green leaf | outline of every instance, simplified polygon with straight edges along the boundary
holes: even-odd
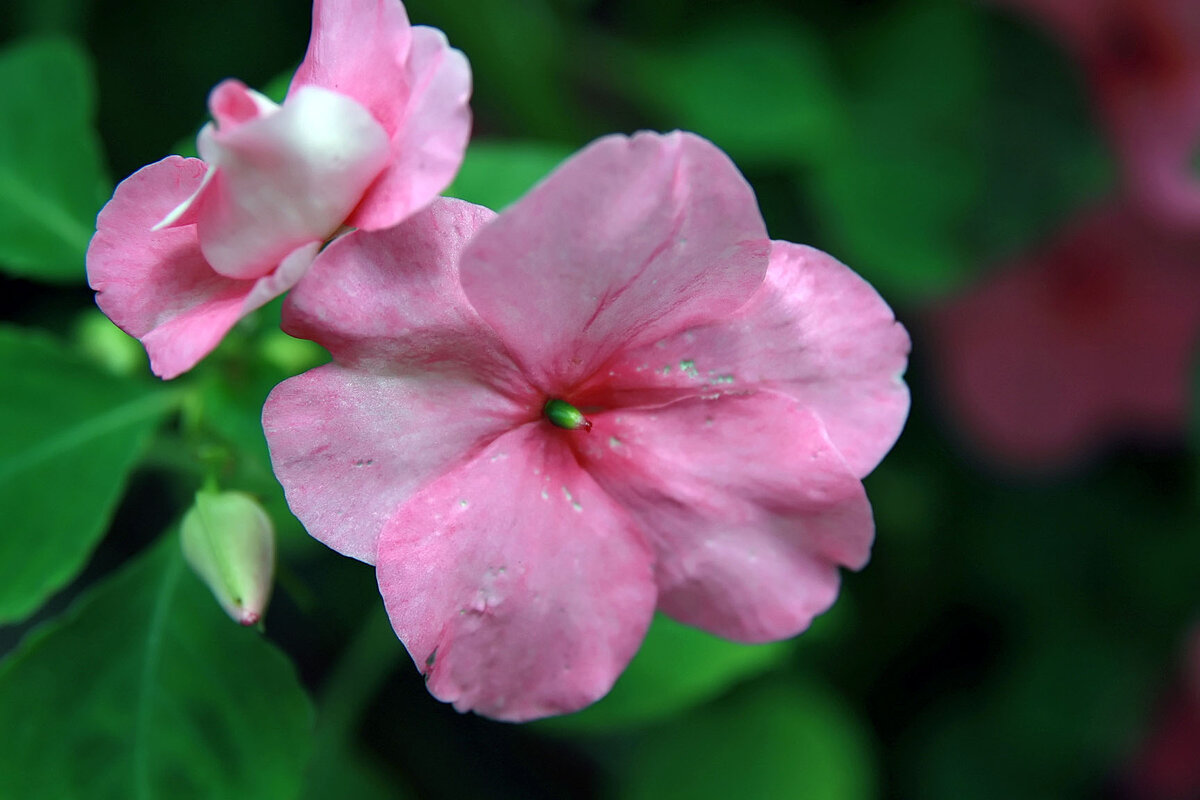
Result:
[[[304,800],[339,800],[348,797],[364,800],[379,798],[405,798],[414,796],[402,780],[388,774],[356,745],[356,734],[366,711],[404,656],[404,648],[398,641],[385,612],[376,599],[357,634],[345,648],[317,698],[317,720],[314,752],[305,777]]]
[[[1127,638],[1115,639],[1107,624],[1053,611],[1054,623],[1013,645],[1003,664],[989,680],[971,684],[970,689],[941,699],[918,720],[908,741],[909,751],[896,761],[901,765],[898,796],[918,796],[932,800],[999,800],[1018,797],[1033,800],[1096,796],[1096,778],[1108,774],[1128,756],[1133,733],[1145,728],[1147,710],[1153,706],[1153,695],[1169,673],[1141,648],[1128,646]]]
[[[5,375],[5,390],[0,396],[0,505],[5,510],[4,535],[0,537],[0,623],[18,621],[37,609],[46,598],[76,576],[107,525],[128,476],[149,436],[176,401],[176,392],[100,372],[44,335],[9,327],[0,329],[0,374]]]
[[[471,142],[457,177],[444,194],[498,210],[513,202],[570,155],[572,151],[568,146],[546,142],[495,141],[484,140]]]
[[[870,741],[861,723],[835,695],[820,686],[775,680],[752,683],[712,704],[693,711],[669,724],[644,733],[634,744],[630,758],[619,771],[617,796],[626,799],[684,797],[699,800],[710,798],[802,798],[806,800],[864,800],[875,796],[876,772]]]
[[[71,33],[82,36],[86,31],[86,0],[23,0],[15,4],[17,8],[10,10],[16,29],[32,33],[55,34]]]
[[[917,301],[946,292],[975,273],[978,265],[969,246],[971,220],[982,190],[984,168],[979,120],[984,96],[983,54],[978,10],[954,0],[931,0],[916,4],[901,4],[853,43],[851,51],[859,60],[861,79],[850,95],[848,133],[833,153],[819,164],[807,189],[836,242],[828,246],[891,300]]]
[[[566,79],[581,57],[572,44],[571,32],[547,0],[409,0],[405,5],[412,22],[443,29],[451,44],[470,58],[474,85],[472,104],[485,118],[510,130],[518,130],[550,138],[581,139],[581,120],[590,112]]]
[[[807,165],[823,157],[842,134],[843,121],[821,42],[810,36],[792,20],[738,16],[720,28],[701,31],[671,48],[656,47],[631,55],[626,66],[614,75],[630,95],[642,101],[662,128],[683,128],[705,136],[727,151],[741,165]]]
[[[144,556],[94,589],[62,617],[33,632],[0,668],[0,727],[11,733],[0,751],[0,797],[153,800],[157,798],[293,798],[299,794],[303,768],[311,746],[312,709],[289,660],[256,632],[230,623],[203,586],[185,567],[175,536],[167,536]]]
[[[988,60],[987,95],[978,123],[982,129],[984,165],[983,191],[972,217],[971,238],[988,263],[1004,260],[1055,234],[1069,218],[1099,197],[1115,193],[1115,163],[1080,77],[1077,61],[1056,42],[1014,15],[1009,25],[989,25],[984,29]]]
[[[669,716],[713,698],[735,683],[763,672],[781,661],[791,649],[792,642],[788,641],[759,645],[744,645],[725,640],[657,614],[642,647],[609,694],[596,704],[573,715],[545,720],[538,725],[549,730],[596,732],[643,724]]]
[[[84,282],[84,256],[95,226],[96,215],[112,189],[103,169],[100,141],[93,127],[93,85],[89,60],[80,48],[66,40],[38,40],[0,51],[0,119],[7,121],[0,128],[0,267],[13,274],[44,281]]]
[[[414,795],[379,765],[374,762],[369,754],[360,749],[345,747],[334,751],[325,761],[329,766],[329,773],[323,773],[315,782],[310,775],[305,780],[303,800],[344,800],[349,797],[358,800],[406,800]]]

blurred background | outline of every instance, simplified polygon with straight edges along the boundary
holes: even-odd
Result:
[[[311,8],[305,1],[7,0],[0,22],[0,360],[5,389],[0,450],[0,653],[0,723],[16,743],[0,759],[0,797],[711,798],[1200,798],[1200,361],[1200,166],[1200,8],[1189,0],[810,0],[804,3],[605,0],[410,0],[411,21],[440,27],[473,63],[474,140],[451,194],[500,209],[591,138],[615,131],[691,129],[725,148],[755,188],[772,237],[819,246],[853,267],[877,288],[912,334],[912,417],[894,450],[865,482],[878,522],[872,563],[845,578],[840,601],[796,641],[742,648],[661,619],[610,697],[578,715],[518,727],[460,715],[432,699],[384,618],[372,570],[312,543],[289,513],[270,472],[258,417],[272,385],[325,359],[319,349],[278,332],[278,302],[244,323],[194,372],[165,386],[149,375],[142,349],[96,311],[82,266],[95,215],[118,181],[145,164],[192,147],[210,88],[227,76],[280,95],[307,45]],[[273,516],[279,537],[279,579],[263,635],[230,624],[172,551],[175,527],[206,474],[216,471],[225,487],[254,493]]]

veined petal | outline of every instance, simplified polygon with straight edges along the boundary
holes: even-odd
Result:
[[[463,158],[472,121],[468,104],[471,91],[470,66],[461,52],[450,47],[441,31],[424,27],[410,27],[403,4],[394,0],[351,0],[339,3],[317,0],[313,12],[313,33],[305,59],[294,76],[289,95],[306,86],[322,86],[356,99],[381,125],[389,137],[389,162],[346,223],[367,231],[390,227],[434,199],[451,182]]]
[[[168,380],[188,370],[215,347],[238,319],[287,289],[316,254],[316,248],[301,249],[284,260],[288,267],[260,280],[236,280],[217,274],[203,257],[194,225],[154,230],[154,223],[202,184],[207,168],[202,161],[173,156],[146,167],[123,181],[97,219],[97,231],[88,248],[87,263],[89,283],[97,292],[97,305],[123,330],[142,341],[149,355],[154,373]]]
[[[547,423],[539,422],[509,432],[465,464],[429,486],[395,511],[380,541],[378,571],[380,586],[392,624],[427,680],[431,693],[462,711],[473,710],[493,718],[520,721],[577,710],[605,695],[640,645],[653,613],[656,593],[651,568],[651,553],[627,514],[580,469],[565,441]]]
[[[472,86],[470,65],[462,52],[449,46],[443,32],[433,28],[418,26],[412,29],[412,47],[405,65],[405,78],[410,89],[405,117],[392,128],[388,120],[382,120],[391,137],[389,163],[369,189],[347,224],[367,230],[387,228],[429,203],[451,184],[462,162],[470,134],[472,120],[469,104]]]
[[[443,198],[390,230],[356,231],[332,242],[285,301],[282,325],[290,334],[314,340],[331,351],[337,362],[284,382],[269,397],[262,417],[277,476],[285,488],[289,504],[313,536],[345,554],[374,563],[377,536],[388,514],[422,485],[467,459],[503,431],[540,417],[543,397],[524,380],[495,335],[468,304],[457,282],[457,257],[476,230],[495,216],[490,210],[462,201]]]
[[[276,112],[279,107],[268,98],[246,86],[236,79],[227,79],[219,84],[210,92],[209,101],[210,111],[218,127],[227,132],[244,123]],[[171,211],[154,226],[153,230],[195,224],[198,219],[198,201],[214,175],[214,170],[211,165],[202,182],[189,197]],[[211,134],[207,127],[197,141],[199,156],[210,165],[218,154],[213,147]]]
[[[322,253],[319,261],[284,302],[283,329],[294,336],[314,340],[329,350],[340,364],[371,371],[388,373],[435,364],[442,368],[451,362],[466,364],[478,380],[505,387],[513,394],[529,393],[530,412],[535,414],[542,399],[534,395],[504,352],[497,336],[469,305],[458,281],[458,257],[476,231],[496,216],[489,209],[458,200],[442,199],[391,229],[373,232],[358,231],[336,239]]]
[[[390,131],[399,127],[411,88],[404,69],[411,48],[412,31],[403,3],[398,0],[313,0],[312,30],[306,56],[293,77],[289,91],[289,97],[307,85],[322,87],[355,99]]]
[[[839,585],[839,565],[859,569],[867,562],[874,526],[863,487],[826,435],[818,418],[795,400],[767,390],[755,394],[688,399],[653,409],[626,409],[593,415],[591,435],[575,438],[583,466],[634,519],[655,550],[660,609],[678,620],[735,640],[757,642],[786,638],[800,632],[835,600]]]
[[[820,418],[831,440],[859,478],[870,472],[896,441],[909,411],[909,393],[902,379],[910,346],[908,335],[885,302],[860,276],[827,254],[810,247],[779,241],[773,243],[767,277],[754,297],[735,314],[709,324],[683,330],[647,346],[622,352],[573,396],[581,404],[614,407],[660,403],[682,396],[772,388],[795,398]]]
[[[692,134],[606,136],[573,157],[478,234],[462,257],[461,274],[464,292],[483,318],[494,327],[531,380],[552,395],[560,395],[592,373],[619,349],[652,341],[675,330],[732,312],[750,297],[763,280],[769,243],[752,191],[733,164],[714,145]]]
[[[279,106],[264,95],[248,87],[237,79],[228,79],[218,84],[210,93],[208,101],[210,112],[218,128],[227,134],[241,124],[278,112]]]
[[[293,94],[277,112],[245,121],[228,130],[210,124],[200,133],[199,146],[215,171],[204,190],[194,202],[199,237],[204,256],[218,273],[240,279],[257,278],[269,273],[289,253],[302,245],[325,240],[342,224],[387,162],[388,135],[366,109],[349,97],[317,87],[305,87]]]
[[[396,506],[408,500],[420,487],[474,456],[502,432],[534,418],[527,408],[479,381],[469,369],[432,369],[405,375],[375,375],[330,363],[283,382],[270,393],[263,410],[263,424],[275,474],[284,488],[288,504],[312,536],[341,553],[374,564],[378,534]]]

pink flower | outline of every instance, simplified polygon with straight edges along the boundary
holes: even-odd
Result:
[[[1148,227],[1137,214],[1118,204],[1088,211],[1044,248],[998,270],[988,281],[930,313],[930,348],[943,374],[941,383],[954,412],[979,445],[991,456],[1020,467],[1058,467],[1082,456],[1112,435],[1179,435],[1188,415],[1188,378],[1200,330],[1200,240],[1194,235],[1171,236]]]
[[[903,373],[910,340],[885,304],[865,282],[828,255],[804,246],[768,240],[752,191],[723,153],[698,136],[676,133],[606,137],[585,149],[502,214],[446,199],[392,230],[348,235],[334,242],[285,304],[285,329],[329,348],[335,362],[284,382],[268,398],[263,419],[273,463],[292,508],[315,537],[343,553],[374,564],[392,623],[436,697],[499,719],[520,720],[576,710],[604,695],[637,649],[655,609],[725,637],[752,643],[793,636],[836,599],[839,565],[857,569],[867,561],[874,526],[861,482],[895,441],[909,408]]]
[[[1165,223],[1194,230],[1200,227],[1200,188],[1191,163],[1200,141],[1200,5],[1193,0],[1000,0],[1042,19],[1077,57],[1086,72],[1094,99],[1117,151],[1132,195]]]
[[[403,5],[396,0],[314,0],[312,40],[281,107],[233,79],[219,83],[208,99],[214,120],[201,131],[197,145],[203,160],[169,157],[126,178],[100,215],[87,258],[89,280],[102,310],[123,329],[144,343],[156,374],[169,379],[189,369],[214,348],[237,320],[292,287],[304,275],[325,242],[345,226],[374,230],[394,225],[428,204],[451,181],[461,161],[469,133],[470,70],[465,58],[434,28],[410,27]]]

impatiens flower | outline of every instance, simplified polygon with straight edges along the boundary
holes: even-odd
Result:
[[[263,420],[274,466],[292,508],[313,536],[345,554],[374,564],[392,624],[436,697],[502,720],[523,720],[576,710],[604,695],[637,650],[656,606],[674,618],[732,639],[754,643],[795,635],[835,600],[841,566],[860,568],[868,558],[874,523],[860,480],[892,446],[907,414],[908,394],[902,379],[910,340],[880,297],[850,270],[819,250],[768,239],[751,189],[719,149],[692,134],[610,136],[589,146],[498,217],[482,207],[446,199],[389,231],[352,233],[333,242],[284,306],[284,329],[326,346],[335,361],[280,384],[267,400]]]
[[[213,121],[200,132],[197,148],[203,160],[172,157],[146,167],[124,181],[101,213],[87,258],[89,280],[100,306],[116,324],[144,343],[156,374],[169,379],[189,369],[214,348],[237,320],[290,288],[304,275],[325,242],[345,227],[375,230],[394,225],[429,203],[451,181],[461,161],[469,133],[470,70],[465,58],[435,28],[411,27],[400,0],[314,0],[312,39],[281,107],[233,79],[219,84],[208,98]]]
[[[999,0],[1005,4],[1025,10],[1048,25],[1083,65],[1096,104],[1116,149],[1132,195],[1165,223],[1194,230],[1200,227],[1200,178],[1195,171],[1195,156],[1200,145],[1200,4],[1192,0]]]
[[[1176,436],[1184,430],[1189,408],[1189,379],[1200,331],[1200,239],[1193,235],[1172,236],[1151,227],[1129,208],[1116,204],[1088,211],[1042,249],[997,270],[984,284],[932,311],[929,318],[934,365],[943,372],[940,383],[957,418],[989,455],[1018,467],[1058,467],[1078,458],[1113,435]]]

